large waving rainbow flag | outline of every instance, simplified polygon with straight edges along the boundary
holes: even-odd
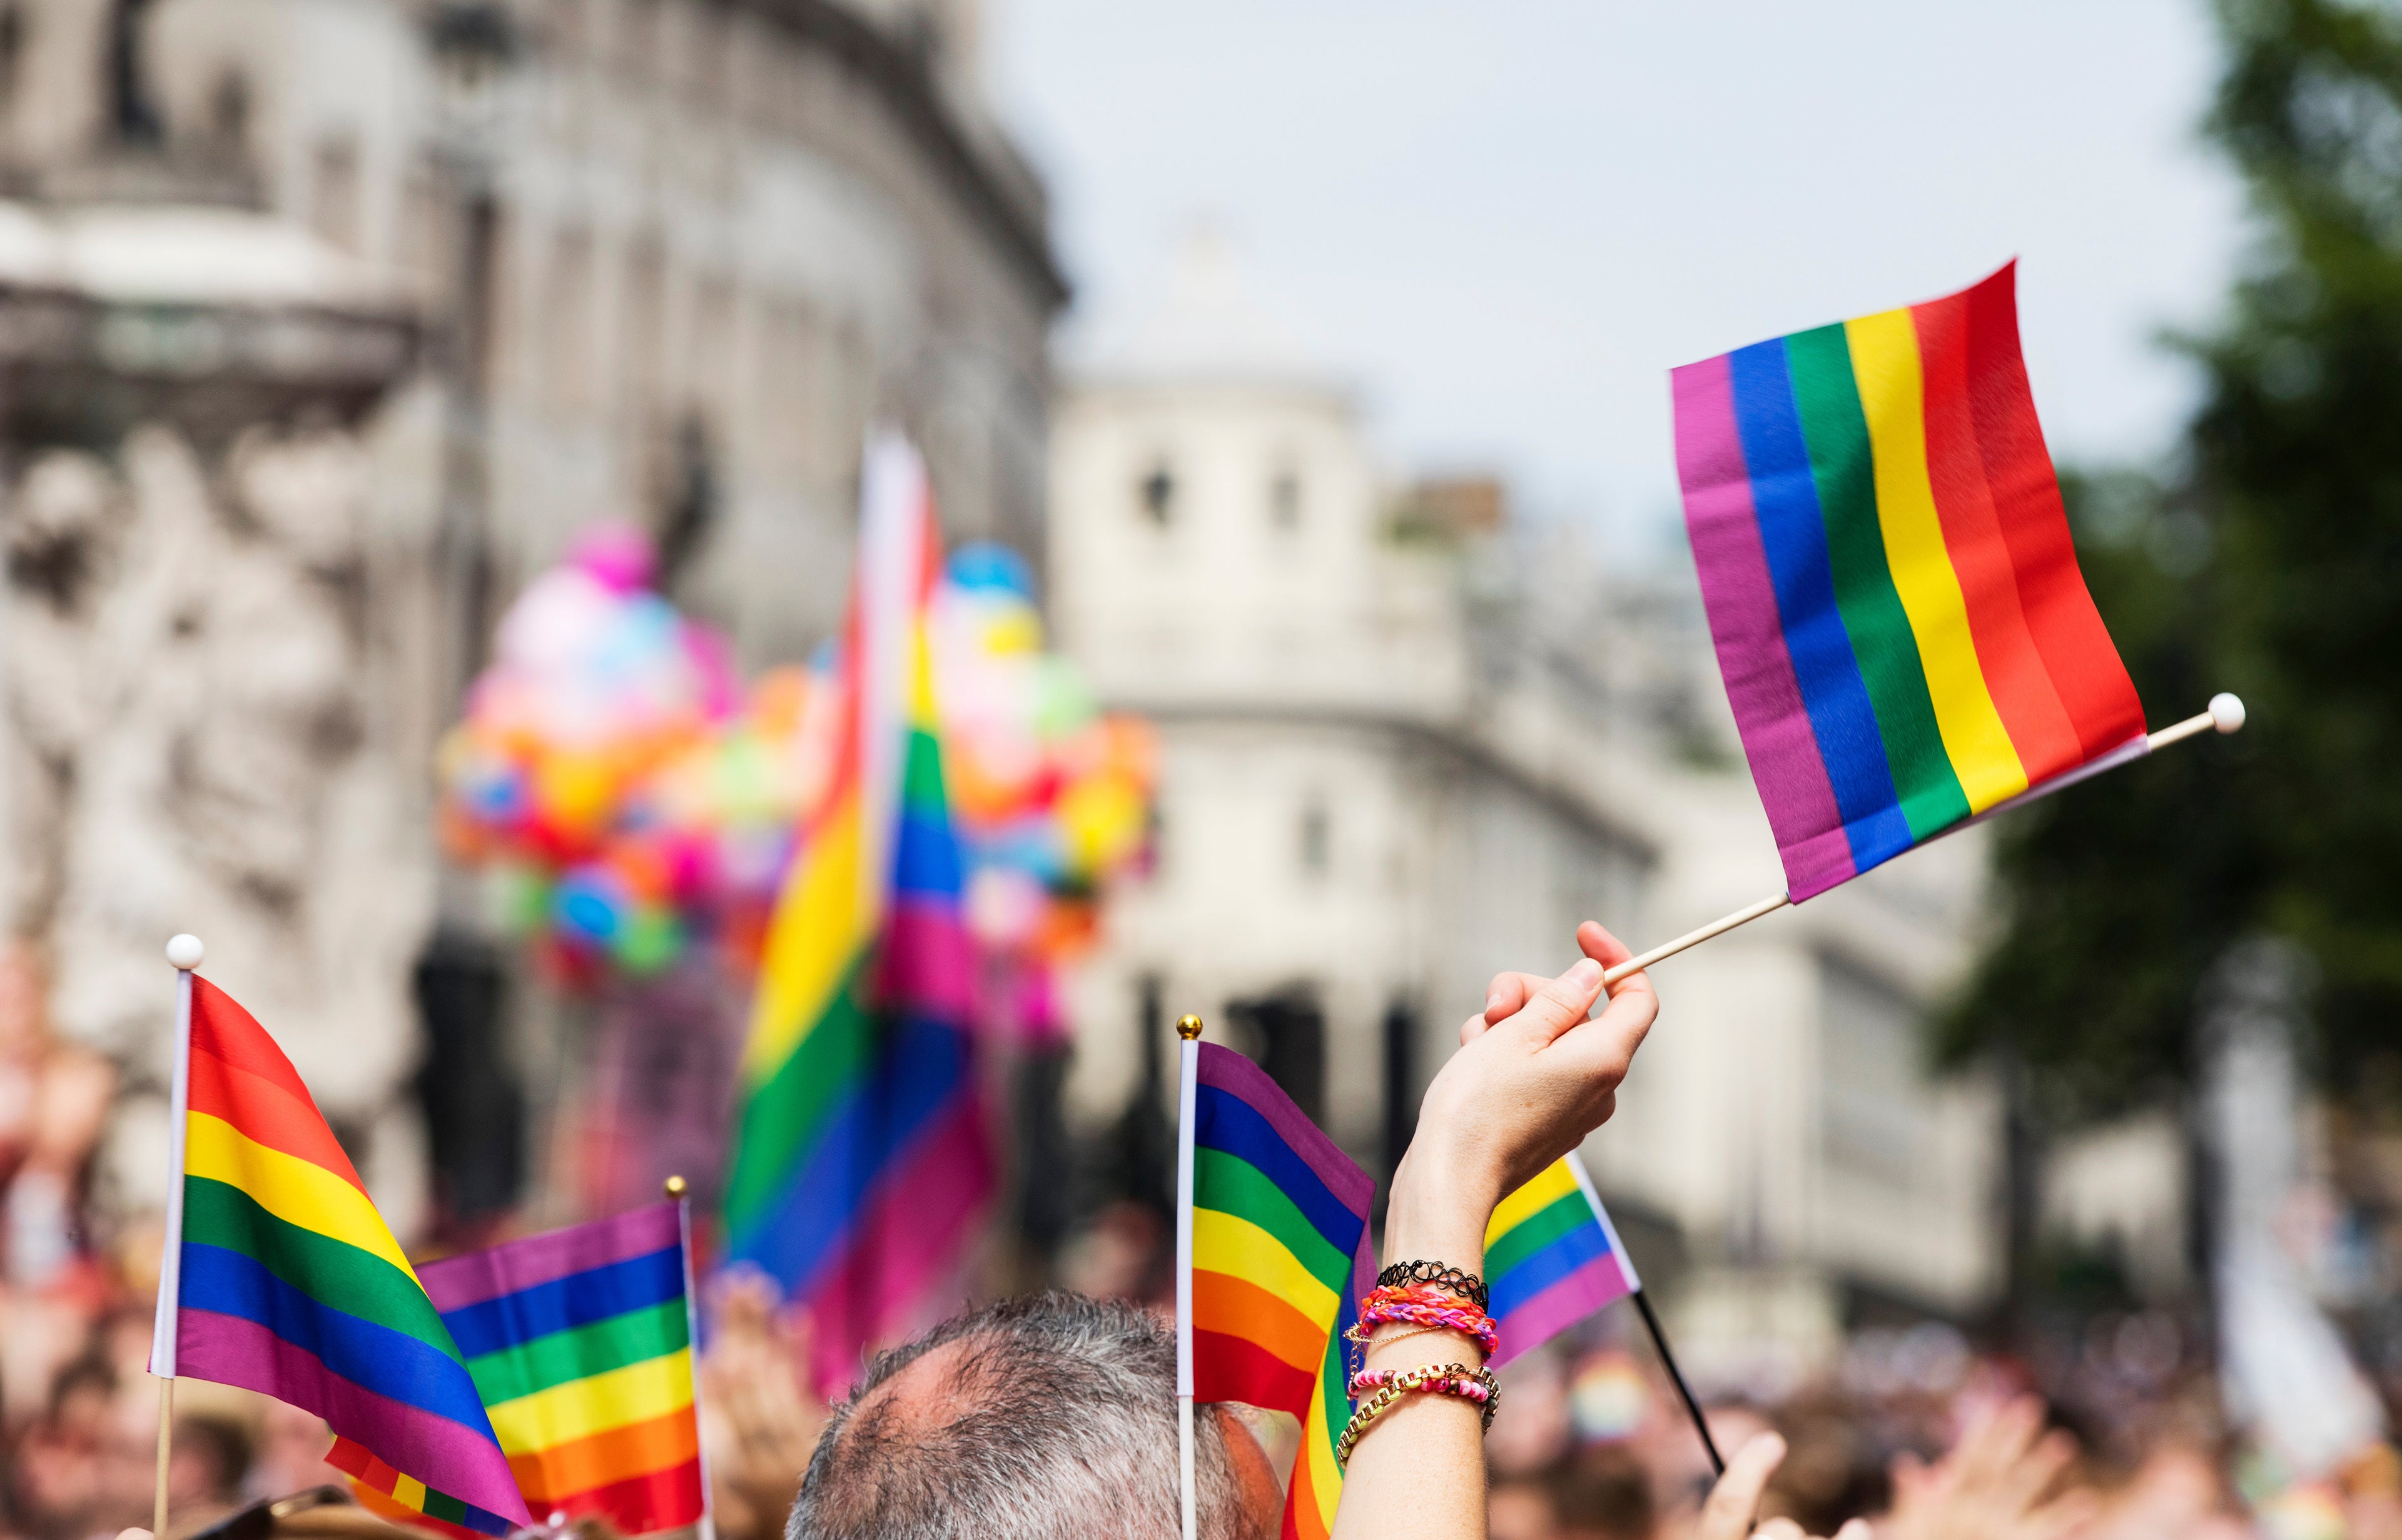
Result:
[[[691,1351],[689,1271],[681,1203],[669,1203],[425,1265],[420,1277],[468,1365],[521,1492],[536,1513],[605,1518],[620,1534],[638,1535],[697,1523],[706,1512]],[[399,1477],[350,1439],[338,1439],[327,1462],[355,1477],[368,1506],[405,1521],[448,1520],[435,1527],[481,1530],[480,1514],[454,1512],[459,1500]]]
[[[332,1429],[411,1481],[436,1481],[494,1533],[531,1521],[467,1366],[431,1300],[288,1059],[245,1010],[205,980],[186,973],[188,1038],[180,1075],[186,1114],[181,1141],[180,1202],[173,1204],[151,1368],[160,1377],[190,1376],[258,1391],[324,1417]]]
[[[1958,295],[1756,344],[1673,371],[1677,460],[1687,520],[1722,676],[1797,902],[1967,820],[2146,751],[2143,707],[2083,583],[2020,353],[2012,265]]]
[[[1358,1304],[1376,1275],[1366,1231],[1374,1181],[1302,1113],[1264,1072],[1242,1054],[1214,1044],[1195,1043],[1188,1106],[1180,1121],[1193,1174],[1190,1283],[1180,1282],[1190,1307],[1180,1313],[1180,1390],[1198,1402],[1236,1401],[1299,1417],[1304,1437],[1289,1487],[1282,1531],[1285,1540],[1326,1540],[1344,1480],[1333,1445],[1351,1414],[1342,1332],[1356,1322]]]
[[[765,945],[741,1076],[741,1105],[725,1203],[728,1261],[756,1263],[814,1312],[817,1381],[832,1392],[858,1374],[863,1350],[912,1324],[958,1259],[993,1185],[993,1165],[970,1050],[974,962],[962,919],[960,848],[947,811],[926,637],[927,608],[942,554],[924,463],[904,441],[888,433],[871,441],[863,468],[859,558],[842,650],[846,711],[835,790],[785,884]]]
[[[1565,1328],[1640,1290],[1641,1283],[1578,1155],[1573,1150],[1498,1204],[1487,1228],[1484,1269],[1489,1284],[1490,1310],[1498,1329],[1498,1345],[1488,1365],[1496,1368],[1541,1345]]]

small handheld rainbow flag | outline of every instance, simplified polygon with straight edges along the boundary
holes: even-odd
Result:
[[[1705,608],[1732,707],[1797,903],[1968,819],[2146,752],[2144,709],[2082,580],[2019,349],[2013,264],[1958,295],[1759,343],[1673,371],[1677,467]]]
[[[1495,1210],[1485,1236],[1484,1273],[1500,1341],[1489,1365],[1497,1368],[1545,1342],[1565,1328],[1640,1290],[1640,1281],[1578,1155],[1572,1151],[1504,1200]]]
[[[690,1272],[682,1203],[673,1202],[426,1265],[421,1272],[426,1290],[463,1354],[527,1505],[536,1513],[605,1517],[622,1534],[636,1535],[697,1523],[707,1513],[707,1493],[699,1447],[692,1357]],[[481,1530],[480,1515],[451,1512],[457,1499],[392,1477],[364,1449],[342,1438],[327,1459],[385,1501],[367,1505],[411,1521],[448,1520],[431,1527]]]
[[[165,1380],[185,1375],[251,1389],[323,1416],[334,1431],[409,1482],[438,1478],[495,1533],[531,1520],[461,1352],[295,1069],[259,1024],[227,995],[192,972],[181,960],[171,1147],[173,1173],[150,1371]]]
[[[1282,1531],[1285,1540],[1324,1540],[1331,1531],[1343,1478],[1333,1446],[1351,1414],[1342,1334],[1357,1318],[1358,1304],[1376,1274],[1366,1236],[1374,1180],[1336,1147],[1254,1063],[1231,1050],[1188,1038],[1183,1044],[1180,1139],[1179,1271],[1179,1396],[1195,1402],[1237,1401],[1301,1418],[1303,1441],[1288,1491]]]
[[[813,1312],[819,1387],[835,1393],[858,1374],[866,1347],[906,1327],[955,1269],[996,1182],[971,1038],[975,966],[962,914],[962,864],[934,722],[926,614],[942,554],[925,464],[903,438],[885,433],[870,441],[863,472],[860,550],[843,644],[844,714],[835,791],[786,879],[764,948],[741,1073],[740,1104],[725,1207],[728,1260],[756,1264]]]

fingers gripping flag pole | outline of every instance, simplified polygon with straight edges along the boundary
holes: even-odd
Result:
[[[1177,1189],[1177,1389],[1179,1422],[1180,1530],[1182,1540],[1197,1540],[1194,1453],[1194,1372],[1193,1354],[1193,1270],[1194,1132],[1201,1018],[1187,1014],[1177,1022],[1180,1045]]]

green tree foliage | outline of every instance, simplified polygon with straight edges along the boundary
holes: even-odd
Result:
[[[2338,1090],[2387,1085],[2402,1046],[2402,12],[2355,0],[2221,0],[2228,60],[2208,131],[2246,180],[2260,240],[2216,334],[2187,344],[2207,377],[2178,484],[2163,493],[2132,477],[2069,485],[2085,572],[2158,726],[2187,715],[2221,687],[2244,695],[2252,723],[2241,737],[2178,749],[2005,819],[1998,845],[2007,921],[1942,1041],[1954,1059],[1989,1047],[2012,1049],[2064,1111],[2098,1115],[2151,1098],[2189,1076],[2197,986],[2214,958],[2240,933],[2272,931],[2300,942],[2319,967],[2317,1065]]]

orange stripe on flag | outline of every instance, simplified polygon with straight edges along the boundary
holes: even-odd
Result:
[[[616,1427],[545,1450],[511,1456],[510,1465],[530,1505],[537,1507],[582,1492],[676,1466],[697,1456],[697,1442],[694,1409],[687,1406],[645,1421]]]
[[[320,1166],[365,1190],[347,1155],[314,1106],[293,1095],[279,1082],[194,1047],[189,1063],[188,1110],[219,1118],[259,1144]]]
[[[1196,1267],[1193,1273],[1193,1316],[1195,1329],[1212,1331],[1249,1341],[1304,1374],[1314,1374],[1322,1359],[1328,1334],[1290,1303],[1245,1279]]]

